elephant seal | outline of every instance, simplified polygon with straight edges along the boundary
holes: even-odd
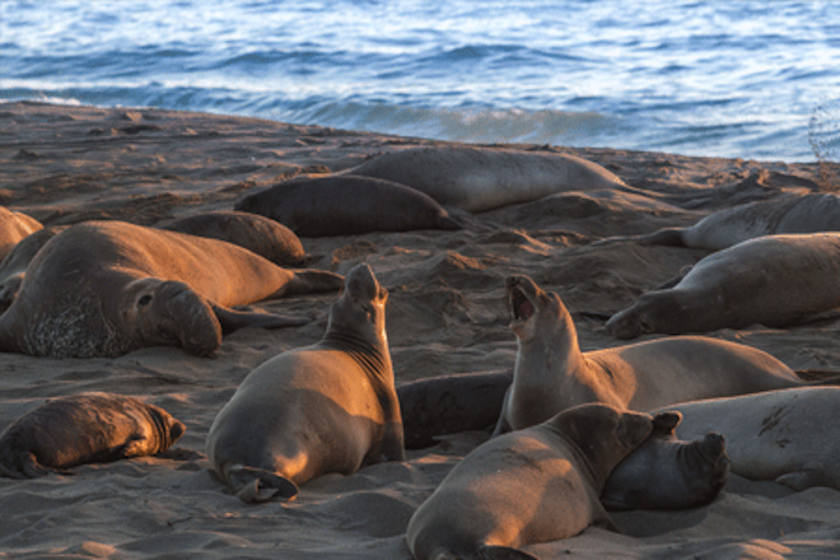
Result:
[[[586,402],[601,402],[635,410],[648,411],[681,401],[734,395],[804,385],[803,381],[783,363],[766,353],[744,345],[703,337],[690,336],[662,339],[583,353],[579,348],[575,326],[567,309],[557,294],[544,292],[528,276],[512,276],[507,279],[507,301],[511,314],[510,326],[519,341],[512,386],[508,390],[495,434],[536,424],[569,407]]]
[[[666,228],[650,234],[629,238],[643,244],[679,246],[713,250],[724,249],[751,239],[768,235],[795,234],[840,231],[840,197],[833,194],[786,195],[776,199],[749,203],[718,211],[704,218],[692,226],[685,228]]]
[[[683,416],[678,411],[669,415],[657,414],[654,419],[653,431],[646,441],[625,458],[611,473],[604,486],[601,496],[601,503],[609,510],[648,509],[686,509],[707,505],[717,496],[725,484],[730,471],[730,462],[725,449],[724,437],[716,432],[710,432],[692,441],[679,440],[674,431]]]
[[[592,525],[618,530],[598,499],[603,486],[613,468],[648,437],[653,427],[653,417],[649,414],[627,411],[600,404],[586,404],[562,412],[541,424],[489,440],[472,451],[453,468],[430,497],[415,511],[408,524],[406,540],[410,550],[416,560],[439,560],[457,558],[534,558],[525,552],[513,550],[527,545],[573,537]]]
[[[385,326],[385,310],[388,294],[366,264],[359,264],[347,274],[344,292],[332,307],[325,335],[318,343],[275,356],[248,374],[232,397],[215,418],[207,438],[207,455],[217,475],[245,502],[264,501],[276,494],[287,499],[295,498],[300,484],[326,473],[351,474],[364,464],[405,459],[403,432]]]
[[[676,334],[706,332],[724,328],[742,328],[758,323],[771,327],[784,327],[800,322],[808,317],[840,306],[840,283],[835,281],[840,273],[840,234],[831,233],[766,236],[749,240],[701,259],[683,278],[670,288],[652,291],[640,296],[632,306],[615,314],[606,323],[607,332],[620,339],[631,339],[646,333]]]
[[[530,201],[550,195],[575,190],[627,188],[623,181],[602,166],[575,156],[551,153],[457,146],[441,147],[420,147],[383,154],[349,170],[345,173],[394,181],[427,194],[445,207],[452,207],[471,212],[481,212],[508,205]]]
[[[403,384],[396,388],[399,401],[404,430],[405,448],[410,449],[421,449],[436,444],[435,437],[459,432],[492,428],[498,419],[505,392],[512,381],[512,371],[470,373],[433,377]]]
[[[277,184],[264,191],[245,197],[235,204],[235,210],[263,215],[284,224],[298,235],[311,237],[361,234],[376,231],[390,232],[429,229],[455,230],[463,228],[449,213],[430,197],[411,188],[385,180],[349,175],[309,178],[298,178]]]
[[[813,486],[827,486],[840,491],[840,430],[837,423],[837,413],[840,406],[840,387],[803,387],[726,398],[686,402],[668,406],[667,410],[679,411],[684,418],[675,431],[680,438],[692,439],[710,430],[720,432],[726,439],[732,473],[754,480],[771,480],[800,491]]]
[[[222,333],[246,326],[279,327],[307,323],[306,319],[233,311],[230,306],[243,305],[264,299],[339,289],[342,281],[341,276],[325,271],[305,271],[284,269],[247,250],[225,242],[113,221],[101,222],[92,221],[72,226],[57,235],[44,245],[29,265],[18,296],[6,312],[0,315],[0,350],[37,356],[66,357],[113,357],[147,346],[176,345],[196,355],[207,355],[220,346]]]
[[[43,225],[33,218],[19,212],[12,211],[0,205],[0,259],[1,261],[15,246],[19,242],[30,234],[42,229]]]
[[[185,425],[160,408],[131,397],[101,392],[91,392],[52,399],[14,421],[0,437],[0,475],[18,479],[38,477],[84,464],[114,461],[118,459],[152,455],[165,451],[185,433]]]
[[[307,260],[306,253],[299,239],[290,229],[274,220],[252,213],[228,211],[216,211],[203,213],[178,219],[166,225],[162,229],[226,241],[245,248],[281,266],[303,266]]]
[[[16,297],[22,283],[27,267],[40,249],[59,232],[67,228],[64,226],[50,226],[35,231],[18,242],[0,263],[0,312],[8,308]]]

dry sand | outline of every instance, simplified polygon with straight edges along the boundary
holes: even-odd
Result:
[[[478,432],[449,436],[434,448],[409,452],[407,462],[375,465],[348,477],[329,475],[306,485],[296,502],[247,506],[210,476],[203,442],[213,418],[249,370],[277,353],[318,340],[324,331],[331,295],[263,302],[252,308],[310,315],[315,320],[303,328],[275,330],[246,329],[228,336],[214,358],[198,358],[173,348],[145,349],[117,359],[55,360],[0,353],[0,428],[49,397],[89,390],[111,391],[141,397],[168,410],[187,425],[187,434],[164,456],[77,468],[76,474],[25,481],[0,479],[0,555],[21,558],[410,558],[402,537],[411,514],[456,462],[487,436]],[[516,350],[503,301],[505,276],[515,272],[530,275],[545,288],[558,291],[576,318],[584,351],[620,344],[605,333],[602,322],[582,318],[580,311],[615,312],[704,255],[702,250],[639,246],[629,241],[589,246],[606,236],[645,233],[664,226],[687,225],[714,210],[791,191],[808,192],[820,175],[817,166],[599,149],[550,149],[599,162],[637,189],[637,194],[580,191],[479,215],[502,226],[497,231],[427,231],[302,239],[315,267],[344,273],[361,260],[368,262],[391,294],[386,323],[398,383],[434,375],[513,368]],[[294,174],[342,170],[378,153],[435,142],[241,118],[148,109],[104,109],[19,103],[0,105],[0,203],[52,226],[105,217],[154,226],[198,211],[230,209],[239,198]],[[624,512],[614,516],[624,535],[591,528],[576,538],[529,547],[540,558],[807,558],[840,556],[840,493],[823,487],[796,493],[772,482],[753,482],[733,475],[720,497],[708,507],[682,512]],[[825,321],[783,330],[760,327],[713,332],[711,336],[752,345],[773,354],[795,369],[840,369],[837,321]]]

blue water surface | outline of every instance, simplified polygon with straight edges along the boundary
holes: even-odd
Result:
[[[364,0],[296,1],[212,0],[48,1],[0,0],[0,100],[34,99],[105,106],[148,106],[260,117],[290,122],[471,142],[519,142],[666,151],[686,154],[813,162],[815,146],[822,157],[832,157],[840,147],[840,2],[821,1],[537,0],[450,0],[438,3],[409,0]]]

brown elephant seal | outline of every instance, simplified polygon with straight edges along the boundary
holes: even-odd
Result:
[[[472,212],[481,212],[508,205],[530,201],[550,195],[575,190],[622,188],[628,187],[618,177],[600,165],[574,156],[532,151],[520,151],[462,146],[420,147],[383,154],[347,171],[351,174],[384,179],[405,185],[428,195],[442,205]]]
[[[683,415],[683,420],[675,431],[680,438],[691,439],[711,430],[721,433],[726,439],[732,473],[754,480],[771,480],[800,491],[813,486],[827,486],[840,491],[840,428],[837,421],[840,408],[840,387],[804,387],[710,400],[702,400],[669,405],[666,409],[678,411]]]
[[[229,211],[216,211],[203,213],[178,219],[166,225],[162,229],[226,241],[245,248],[281,266],[302,266],[307,260],[306,253],[297,235],[288,228],[274,220],[252,213]]]
[[[265,362],[247,376],[214,420],[207,438],[207,455],[216,473],[244,502],[263,501],[275,494],[287,499],[296,497],[299,484],[326,473],[351,474],[365,464],[404,459],[403,432],[385,326],[385,310],[388,294],[365,263],[353,268],[347,275],[343,294],[332,306],[326,333],[318,343],[281,354]]]
[[[402,384],[396,388],[402,417],[406,449],[420,449],[437,444],[435,437],[464,431],[492,429],[498,419],[505,393],[512,380],[512,371],[468,373],[433,377]]]
[[[387,232],[432,229],[456,230],[463,228],[449,213],[430,197],[411,188],[385,180],[349,175],[309,178],[298,178],[278,184],[264,191],[244,197],[235,206],[236,210],[263,215],[284,224],[298,235],[312,237],[362,234],[375,231]]]
[[[617,530],[599,500],[603,485],[613,468],[646,439],[653,429],[653,417],[649,414],[626,411],[600,404],[587,404],[567,410],[538,425],[489,440],[472,451],[451,470],[431,496],[421,504],[409,521],[406,539],[410,551],[416,560],[438,560],[458,558],[534,558],[525,552],[514,550],[527,545],[573,537],[592,525]]]
[[[249,251],[225,242],[114,221],[80,223],[59,233],[38,252],[28,268],[17,298],[0,318],[0,350],[39,356],[64,357],[113,357],[147,346],[176,345],[196,355],[207,355],[220,346],[222,333],[246,326],[279,327],[307,323],[306,319],[234,311],[228,307],[288,295],[328,291],[340,288],[342,277],[329,272],[284,269]]]
[[[703,337],[674,337],[583,353],[579,348],[575,326],[568,311],[557,294],[544,292],[528,276],[513,276],[507,279],[507,300],[511,314],[510,327],[517,337],[518,347],[513,382],[508,392],[495,433],[534,425],[569,407],[586,402],[601,402],[635,410],[648,411],[681,401],[734,395],[804,385],[803,381],[783,363],[766,353],[744,345]]]
[[[655,415],[653,431],[646,441],[625,458],[611,473],[604,486],[601,496],[601,503],[609,510],[650,509],[685,509],[703,506],[713,501],[725,484],[730,471],[730,462],[725,449],[724,437],[716,432],[710,432],[691,441],[679,440],[674,431],[682,417],[677,411],[669,415]]]
[[[615,314],[606,323],[606,330],[618,339],[629,339],[648,333],[680,334],[706,332],[724,328],[742,328],[758,323],[771,327],[782,327],[797,323],[815,314],[840,307],[840,283],[835,281],[840,273],[840,233],[767,236],[747,241],[703,258],[680,280],[670,288],[652,291],[640,296],[632,306]]]
[[[19,242],[30,234],[42,229],[43,225],[33,218],[19,212],[12,211],[0,205],[0,259],[1,261],[15,246]]]
[[[18,242],[0,263],[0,310],[6,310],[15,299],[22,283],[27,267],[40,249],[59,232],[66,228],[66,226],[50,226],[35,231]]]
[[[713,213],[688,228],[668,228],[646,235],[630,238],[642,244],[680,246],[713,250],[725,249],[747,240],[768,235],[810,233],[840,231],[840,198],[836,194],[822,194],[790,195],[771,200],[761,201],[740,205]]]
[[[34,478],[89,463],[111,462],[119,459],[151,455],[165,451],[185,433],[185,426],[161,408],[127,396],[98,392],[92,392],[51,399],[14,421],[0,437],[0,475],[15,478]]]

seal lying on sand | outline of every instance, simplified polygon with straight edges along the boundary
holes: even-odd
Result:
[[[762,351],[744,345],[702,337],[677,337],[582,353],[579,348],[575,326],[569,313],[558,296],[544,291],[526,276],[513,276],[507,279],[508,303],[512,318],[510,326],[518,338],[518,351],[512,384],[508,391],[495,434],[524,428],[543,421],[560,411],[585,402],[601,402],[635,410],[648,411],[681,401],[734,395],[804,385],[803,381],[783,363]]]
[[[87,463],[108,462],[124,458],[152,455],[165,451],[185,433],[185,426],[162,409],[131,397],[99,392],[93,392],[52,399],[14,421],[0,437],[0,475],[15,478],[35,478]]]
[[[640,243],[677,246],[715,250],[723,249],[757,237],[780,234],[795,234],[840,231],[840,197],[833,194],[807,194],[786,196],[771,200],[748,203],[716,212],[704,218],[694,225],[686,228],[668,228],[649,234],[630,238]]]
[[[706,505],[716,497],[725,484],[730,471],[730,462],[726,453],[723,435],[715,432],[710,432],[692,441],[678,440],[674,431],[682,417],[677,411],[669,415],[657,414],[654,419],[654,428],[649,438],[622,461],[611,473],[605,484],[601,497],[602,504],[609,510],[646,509],[686,509]]]
[[[160,345],[182,346],[192,354],[207,355],[221,344],[222,327],[227,331],[246,326],[276,327],[303,324],[307,320],[263,314],[235,312],[227,307],[288,295],[336,290],[341,286],[341,277],[326,271],[293,271],[282,268],[249,251],[225,242],[112,221],[82,223],[63,230],[45,245],[32,260],[15,302],[0,318],[0,350],[40,356],[65,357],[117,356],[139,348]]]
[[[379,178],[406,185],[430,196],[445,207],[453,207],[472,212],[480,212],[504,206],[533,200],[565,191],[628,187],[619,178],[600,165],[574,156],[553,153],[482,148],[462,146],[420,147],[383,154],[347,171],[348,174]]]
[[[34,232],[43,228],[42,224],[33,218],[19,212],[11,211],[0,205],[0,261],[13,249],[16,244],[29,235]]]
[[[63,226],[46,227],[32,233],[18,242],[0,263],[0,311],[7,309],[15,299],[22,283],[27,267],[40,249],[59,232],[67,228]]]
[[[363,264],[355,267],[348,273],[343,294],[332,307],[326,333],[319,343],[280,354],[250,372],[214,420],[207,437],[207,455],[216,473],[245,502],[266,500],[276,494],[289,500],[298,494],[298,485],[326,473],[351,474],[365,464],[391,460],[404,460],[403,432],[385,326],[385,307],[389,292],[380,286],[369,267]]]
[[[592,524],[617,530],[598,499],[604,484],[612,469],[646,439],[653,429],[653,417],[645,413],[625,412],[602,404],[587,404],[567,410],[536,426],[492,439],[476,448],[454,467],[434,492],[416,511],[409,522],[406,539],[409,549],[416,560],[437,560],[455,558],[534,558],[525,552],[510,550],[530,544],[567,538],[578,534]]]
[[[838,411],[840,407],[840,387],[805,387],[726,398],[681,403],[667,406],[668,410],[678,410],[683,416],[683,422],[675,429],[679,437],[690,439],[710,430],[719,431],[726,439],[733,473],[754,480],[771,480],[800,491],[813,486],[828,486],[840,491],[840,429],[838,425]]]
[[[299,178],[278,184],[266,190],[243,198],[235,206],[236,210],[263,215],[282,223],[301,236],[329,236],[361,234],[376,231],[404,231],[430,229],[456,230],[462,227],[449,213],[430,197],[411,188],[385,180],[349,175],[338,175],[329,177]]]
[[[253,213],[225,211],[203,213],[178,219],[166,225],[162,229],[226,241],[247,249],[281,266],[302,266],[306,260],[306,253],[299,239],[290,229],[274,220]]]
[[[610,318],[606,324],[607,331],[617,338],[628,339],[652,332],[672,334],[707,332],[722,328],[742,328],[758,323],[771,327],[783,327],[800,322],[808,317],[840,306],[840,284],[836,280],[840,274],[840,233],[767,236],[747,241],[703,258],[680,280],[671,288],[651,291],[641,296],[633,305]]]

